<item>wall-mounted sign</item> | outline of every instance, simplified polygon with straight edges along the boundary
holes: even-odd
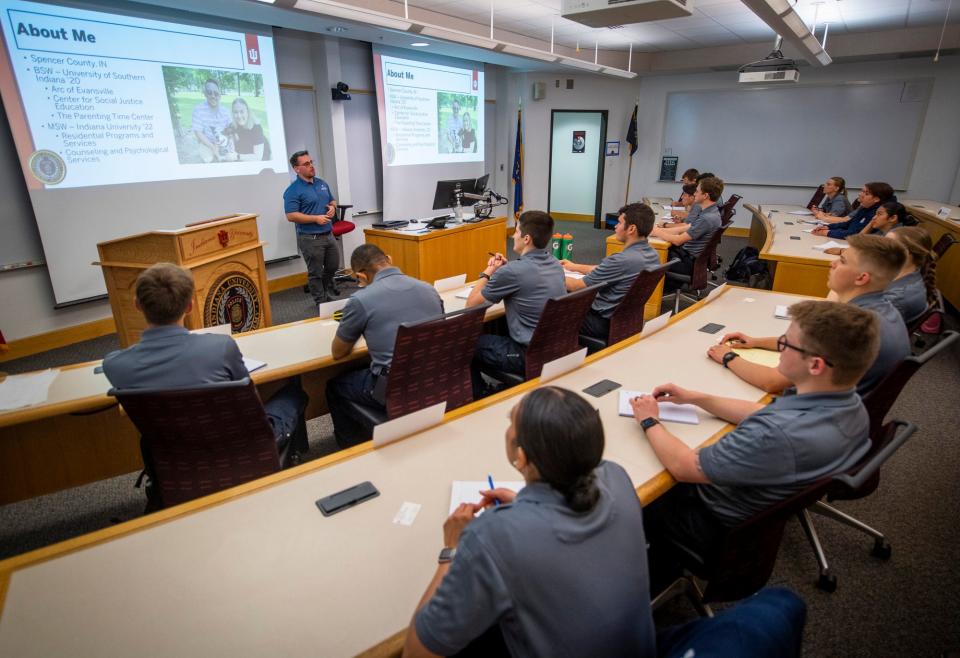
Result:
[[[678,156],[662,156],[661,161],[661,166],[660,170],[659,181],[667,181],[672,182],[676,181],[676,177],[678,165]]]
[[[619,156],[620,152],[620,143],[619,139],[614,141],[606,141],[605,155],[609,157],[612,156]]]
[[[586,131],[581,130],[573,131],[572,148],[572,153],[585,153],[586,135]]]

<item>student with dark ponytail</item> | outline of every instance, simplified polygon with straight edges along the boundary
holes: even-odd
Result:
[[[404,656],[453,655],[465,649],[487,656],[509,653],[514,656],[655,656],[655,636],[651,613],[641,506],[630,478],[621,466],[603,460],[604,432],[598,412],[580,394],[548,385],[529,392],[511,411],[505,444],[508,461],[523,475],[526,485],[518,494],[502,488],[478,492],[478,504],[463,504],[444,522],[444,541],[437,572],[424,595],[407,634]]]
[[[899,275],[884,289],[884,298],[898,310],[907,325],[920,318],[928,307],[938,303],[936,283],[936,256],[934,252],[932,238],[924,228],[908,226],[889,231],[885,236],[898,242],[906,249],[908,257]]]

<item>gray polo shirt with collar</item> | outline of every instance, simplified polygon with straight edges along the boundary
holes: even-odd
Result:
[[[910,341],[904,321],[900,313],[885,297],[884,291],[863,294],[853,299],[849,303],[864,309],[873,311],[879,316],[880,343],[878,355],[876,359],[858,384],[857,390],[861,395],[870,391],[905,358],[910,355]]]
[[[341,321],[336,333],[337,337],[346,342],[353,343],[364,336],[371,360],[371,370],[378,375],[390,366],[398,328],[402,323],[422,321],[443,314],[443,302],[433,286],[403,274],[397,267],[388,267],[377,272],[371,284],[355,292],[344,307]]]
[[[493,304],[504,301],[509,336],[516,342],[523,345],[528,345],[548,299],[565,294],[566,290],[563,269],[558,260],[544,250],[535,249],[522,255],[519,259],[508,262],[495,271],[481,292],[484,299]]]
[[[746,418],[732,431],[718,441],[699,451],[700,466],[711,484],[698,485],[698,492],[703,502],[722,523],[731,527],[794,494],[810,483],[852,467],[869,449],[869,418],[858,394],[850,390],[836,393],[786,394]]]
[[[891,303],[900,313],[905,323],[910,323],[918,319],[927,310],[927,291],[922,274],[918,271],[914,271],[891,282],[883,292],[884,299]]]
[[[836,194],[832,199],[824,196],[819,205],[820,210],[832,216],[843,217],[847,216],[851,210],[851,204],[848,198],[840,194]]]
[[[691,239],[682,245],[683,249],[694,256],[699,256],[703,251],[716,230],[720,229],[721,223],[719,205],[715,203],[704,210],[698,203],[693,205],[687,219],[690,225],[687,232]]]
[[[622,280],[625,277],[638,275],[640,272],[655,269],[661,265],[658,253],[644,237],[622,251],[606,257],[588,274],[582,280],[588,287],[600,283],[620,280],[617,284],[607,286],[599,291],[591,309],[606,319],[610,317],[633,283],[635,279]]]
[[[649,602],[649,584],[641,506],[630,478],[621,466],[611,462],[601,462],[595,472],[601,496],[592,510],[576,514],[567,505],[561,493],[545,483],[532,483],[521,490],[512,504],[492,508],[467,525],[459,541],[456,557],[432,598],[415,616],[416,635],[428,650],[439,655],[453,655],[498,622],[511,656],[549,656],[553,658],[592,656],[635,658],[654,655],[654,630]]]

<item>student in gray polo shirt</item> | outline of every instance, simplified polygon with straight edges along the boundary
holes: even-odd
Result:
[[[884,298],[898,310],[907,324],[913,323],[923,315],[929,306],[936,306],[939,302],[936,285],[936,260],[931,235],[924,229],[915,225],[896,229],[886,233],[886,238],[895,240],[906,249],[908,256],[905,264],[895,280],[888,284],[884,291]]]
[[[384,396],[398,328],[403,323],[420,321],[442,315],[444,304],[433,286],[403,274],[376,245],[364,244],[354,250],[351,259],[351,267],[363,287],[350,298],[345,307],[331,348],[333,359],[341,359],[349,355],[360,336],[364,337],[371,360],[369,368],[343,373],[328,382],[326,390],[327,403],[332,417],[336,442],[342,448],[370,439],[366,426],[354,420],[348,401],[355,401],[374,408],[384,409]]]
[[[569,390],[546,386],[528,393],[511,411],[505,438],[507,457],[527,483],[519,493],[500,488],[476,493],[477,503],[462,503],[445,523],[438,568],[422,598],[407,634],[404,656],[450,656],[467,648],[479,655],[505,655],[515,656],[558,656],[651,657],[656,655],[641,507],[632,482],[622,466],[602,460],[605,433],[598,413],[583,397]]]
[[[828,279],[831,299],[875,312],[879,320],[880,346],[876,358],[856,387],[861,396],[868,392],[887,376],[910,352],[910,342],[903,319],[893,305],[884,299],[884,290],[900,271],[906,260],[906,252],[897,241],[874,235],[852,235],[848,241],[848,246],[832,264]],[[718,344],[708,348],[708,356],[732,371],[743,380],[770,393],[778,393],[792,383],[778,369],[765,366],[737,357],[733,347],[777,350],[776,337],[755,338],[739,332],[734,332],[725,335]]]
[[[525,371],[525,352],[548,299],[565,293],[563,269],[558,260],[545,250],[553,233],[554,221],[550,215],[542,211],[531,210],[520,215],[513,237],[513,251],[521,256],[518,260],[508,261],[504,255],[498,253],[489,260],[487,268],[481,273],[467,300],[466,307],[504,302],[509,337],[483,333],[478,342],[473,363],[475,398],[482,397],[484,387],[479,373],[485,369],[496,370],[523,375]]]
[[[634,277],[641,272],[655,269],[661,265],[659,256],[647,239],[656,218],[651,208],[643,203],[631,203],[620,208],[615,233],[616,238],[625,245],[622,251],[608,256],[597,265],[576,264],[568,260],[560,261],[565,270],[585,274],[582,279],[565,277],[566,290],[570,292],[604,282],[613,282],[598,293],[581,329],[582,334],[606,341],[609,334],[610,317],[634,282]]]
[[[796,493],[817,480],[851,468],[869,451],[869,418],[855,387],[878,354],[880,323],[876,314],[850,305],[826,301],[803,301],[789,307],[792,321],[785,334],[777,340],[780,359],[777,368],[797,389],[765,405],[687,390],[669,383],[631,401],[634,415],[662,464],[680,484],[645,510],[645,524],[650,545],[651,574],[670,573],[674,551],[665,550],[665,537],[674,537],[703,555],[718,547],[730,528]],[[738,426],[716,443],[699,450],[690,448],[659,422],[657,398],[693,405]]]
[[[703,251],[716,231],[721,229],[721,221],[718,203],[724,188],[723,181],[715,177],[709,177],[701,180],[698,184],[693,205],[685,223],[654,227],[649,235],[671,243],[668,256],[671,260],[675,258],[680,261],[671,267],[672,272],[688,275],[692,273],[694,261]]]

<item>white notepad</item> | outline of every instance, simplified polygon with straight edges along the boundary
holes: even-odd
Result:
[[[687,424],[699,424],[700,420],[696,410],[696,406],[691,404],[678,404],[666,401],[658,402],[659,413],[661,422],[673,422]],[[619,416],[633,417],[633,410],[630,404],[630,399],[646,393],[642,391],[628,390],[621,390],[619,396]]]
[[[586,276],[581,273],[568,270],[564,270],[564,275],[569,278],[576,279],[582,279]]]
[[[43,403],[47,400],[50,387],[59,374],[59,369],[49,369],[42,371],[20,375],[11,375],[0,383],[0,410],[10,410]]]
[[[809,210],[796,210],[794,211],[790,211],[789,215],[790,214],[793,215],[808,216],[812,216],[813,212]]]
[[[819,250],[825,250],[829,248],[845,248],[847,247],[846,243],[841,243],[831,240],[827,242],[819,245],[814,245],[813,248]]]
[[[489,485],[487,481],[452,481],[450,505],[448,514],[452,514],[461,503],[479,503],[481,499],[480,491],[490,489]],[[509,489],[513,491],[518,492],[527,484],[523,481],[494,481],[495,487]]]
[[[471,285],[466,287],[465,289],[460,291],[455,294],[455,297],[459,299],[468,299],[472,290],[474,286]]]
[[[246,357],[242,357],[244,365],[249,373],[251,373],[257,370],[266,366],[266,362],[260,361]]]

